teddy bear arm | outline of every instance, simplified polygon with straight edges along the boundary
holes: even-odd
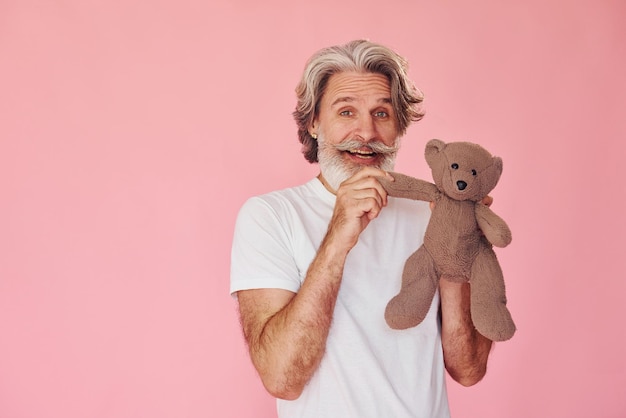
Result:
[[[408,198],[408,199],[424,201],[434,201],[439,197],[439,192],[436,186],[429,182],[399,173],[394,172],[390,172],[395,181],[390,181],[384,178],[379,178],[383,186],[389,195],[393,197]]]
[[[476,219],[479,227],[489,242],[496,247],[506,247],[512,241],[512,234],[506,222],[492,211],[489,207],[481,203],[476,203]]]

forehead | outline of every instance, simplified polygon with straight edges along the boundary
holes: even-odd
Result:
[[[475,144],[463,142],[454,142],[447,145],[444,152],[449,163],[455,162],[467,168],[471,167],[480,170],[484,169],[493,163],[491,154],[483,148]]]
[[[353,72],[342,72],[331,75],[322,98],[322,102],[328,105],[332,105],[339,101],[371,101],[376,102],[381,101],[386,102],[390,102],[391,98],[390,87],[388,79],[383,74]]]

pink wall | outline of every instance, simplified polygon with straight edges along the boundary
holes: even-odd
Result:
[[[426,93],[428,117],[408,131],[397,170],[429,179],[422,153],[427,138],[466,139],[482,143],[506,161],[493,207],[513,229],[514,244],[498,253],[506,275],[510,307],[520,328],[513,340],[497,345],[486,380],[469,390],[449,383],[454,418],[526,418],[530,417],[611,418],[626,417],[624,236],[626,232],[624,190],[626,82],[626,6],[619,0],[501,2],[497,0],[459,1],[248,1],[0,1],[0,418],[275,417],[273,400],[264,393],[247,358],[228,288],[230,242],[236,210],[248,196],[307,180],[315,171],[300,155],[292,118],[295,85],[306,58],[320,47],[363,36],[390,45],[410,58],[412,76]]]

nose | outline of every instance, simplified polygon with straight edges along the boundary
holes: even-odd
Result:
[[[460,180],[455,184],[457,184],[457,188],[462,191],[463,190],[467,187],[467,183],[464,181]]]
[[[376,127],[374,119],[372,115],[367,113],[361,115],[358,119],[357,124],[357,130],[356,134],[366,141],[376,138]]]

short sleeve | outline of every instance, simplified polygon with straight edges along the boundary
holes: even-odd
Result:
[[[231,266],[230,289],[231,295],[240,290],[267,288],[276,288],[297,292],[301,284],[300,273],[293,255],[293,238],[290,233],[290,220],[284,203],[272,201],[272,204],[260,197],[254,197],[246,201],[239,211],[235,226],[231,256]]]

